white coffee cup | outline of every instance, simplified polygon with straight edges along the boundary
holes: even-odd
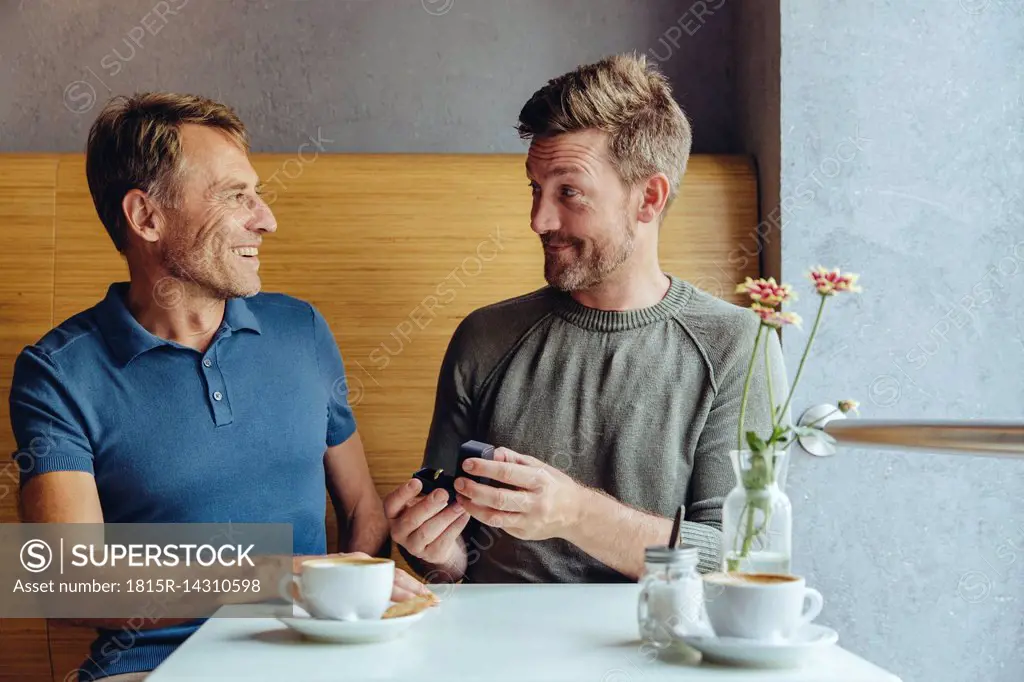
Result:
[[[326,557],[303,561],[300,575],[285,575],[281,582],[280,591],[284,598],[302,607],[315,618],[347,621],[380,619],[390,604],[396,565],[392,559],[369,557]]]
[[[785,641],[820,614],[823,606],[823,597],[817,590],[807,587],[804,578],[790,575],[763,573],[711,573],[703,576],[705,608],[710,623],[717,637],[733,637],[776,642]],[[808,600],[810,604],[805,612],[804,606]]]

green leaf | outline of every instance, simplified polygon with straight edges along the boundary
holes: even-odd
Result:
[[[767,449],[767,447],[763,440],[755,433],[751,431],[747,431],[747,441],[752,451],[763,451]]]
[[[799,437],[812,437],[817,438],[831,445],[835,445],[837,440],[822,429],[811,427],[793,426],[791,431]]]

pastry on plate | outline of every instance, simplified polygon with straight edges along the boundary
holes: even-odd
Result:
[[[396,603],[387,609],[382,616],[382,619],[395,618],[409,616],[424,610],[440,603],[440,599],[432,592],[427,593],[408,600]]]

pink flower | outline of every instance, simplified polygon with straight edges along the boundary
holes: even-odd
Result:
[[[760,318],[763,324],[776,328],[791,324],[798,327],[802,324],[802,319],[795,313],[783,313],[773,308],[754,303],[750,307]]]
[[[752,280],[754,279],[747,277],[744,283],[739,284],[736,289],[736,293],[747,293],[754,302],[769,306],[774,306],[786,301],[795,300],[796,296],[789,284],[777,284],[774,278]]]
[[[859,293],[861,289],[856,283],[859,275],[851,273],[842,274],[838,268],[830,271],[823,266],[819,266],[810,272],[810,276],[819,294],[826,296],[831,296],[841,292]]]

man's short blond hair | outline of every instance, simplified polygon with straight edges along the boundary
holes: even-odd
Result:
[[[692,143],[691,126],[680,106],[675,101],[667,78],[642,55],[620,54],[583,66],[550,81],[533,95],[520,111],[518,131],[523,139],[551,137],[566,133],[595,129],[608,133],[611,160],[624,183],[633,184],[660,172],[666,175],[670,184],[669,206],[677,195],[681,179],[686,169]]]
[[[225,105],[200,96],[169,93],[141,93],[131,97],[117,96],[108,102],[91,127],[87,144],[86,171],[89,188],[98,215],[118,250],[124,253],[127,242],[128,224],[122,208],[122,201],[127,192],[135,188],[145,191],[162,204],[170,206],[178,202],[183,164],[180,130],[183,124],[203,125],[221,130],[248,154],[249,142],[244,125],[235,113]]]

